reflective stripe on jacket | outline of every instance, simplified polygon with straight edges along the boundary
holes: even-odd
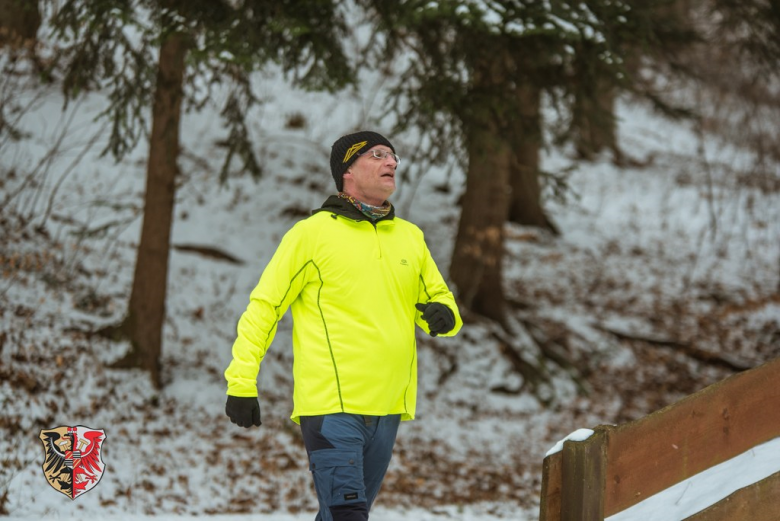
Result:
[[[293,314],[294,392],[293,422],[299,423],[299,417],[340,412],[369,415],[401,414],[403,420],[414,419],[416,405],[417,367],[415,323],[428,333],[428,326],[415,307],[416,303],[441,302],[454,313],[456,324],[453,330],[443,336],[454,336],[463,324],[456,303],[427,248],[422,231],[412,223],[392,216],[371,222],[347,202],[330,197],[322,209],[289,229],[262,275],[238,324],[238,335],[233,347],[233,360],[225,372],[228,385],[227,394],[235,396],[257,396],[256,382],[260,364],[275,335],[278,322],[290,306]]]

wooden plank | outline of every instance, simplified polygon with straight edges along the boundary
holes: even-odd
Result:
[[[738,490],[734,493],[704,510],[685,519],[684,521],[724,521],[739,520],[762,521],[776,521],[780,515],[780,471],[758,482]]]
[[[780,435],[780,384],[780,357],[754,369],[736,374],[637,421],[619,426],[608,433],[605,517],[613,515],[679,482]]]
[[[612,427],[596,427],[593,435],[582,441],[568,441],[564,442],[562,454],[561,521],[604,521],[604,499],[605,485],[607,430]]]
[[[561,517],[561,493],[562,471],[562,452],[558,452],[548,456],[543,460],[542,479],[542,484],[540,500],[540,521],[560,521]]]

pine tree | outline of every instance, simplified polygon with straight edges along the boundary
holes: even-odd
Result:
[[[229,132],[226,157],[221,175],[224,179],[234,157],[241,158],[243,169],[258,177],[263,173],[255,157],[244,117],[256,101],[251,88],[250,73],[276,64],[294,84],[313,89],[335,90],[348,83],[352,71],[340,44],[346,29],[337,2],[316,0],[291,1],[265,0],[68,0],[50,3],[53,13],[51,24],[62,45],[59,62],[64,93],[69,101],[87,91],[101,88],[108,91],[109,106],[101,116],[110,119],[112,130],[106,151],[119,160],[149,132],[145,114],[151,104],[152,115],[142,229],[127,316],[121,324],[102,332],[131,340],[131,349],[115,367],[140,367],[149,371],[154,384],[160,387],[160,364],[171,230],[178,169],[180,115],[184,103],[197,109],[209,103],[214,85],[230,85],[232,90],[222,114]]]
[[[656,78],[690,77],[694,72],[681,61],[681,57],[703,38],[694,28],[691,19],[691,0],[658,0],[652,1],[624,0],[631,14],[631,30],[615,40],[622,65],[622,81],[616,83],[613,69],[607,66],[594,55],[599,49],[583,41],[576,49],[571,82],[573,99],[569,129],[558,141],[573,141],[578,159],[591,160],[604,150],[610,150],[614,164],[623,165],[633,162],[619,147],[618,142],[615,105],[619,95],[626,94],[635,100],[650,101],[659,112],[673,119],[695,116],[690,109],[669,98],[656,85]]]
[[[415,127],[431,138],[434,156],[442,157],[449,150],[465,150],[468,155],[466,189],[462,199],[462,211],[450,271],[462,302],[469,309],[503,323],[504,311],[501,268],[503,260],[503,231],[506,220],[557,230],[543,209],[539,155],[545,123],[540,113],[543,95],[550,97],[562,111],[570,110],[577,82],[588,82],[587,69],[573,82],[576,48],[588,44],[601,72],[608,73],[610,82],[617,85],[625,79],[620,53],[621,42],[629,38],[637,21],[631,8],[624,3],[606,0],[589,2],[514,0],[479,2],[413,0],[388,4],[377,0],[363,0],[387,39],[380,53],[385,56],[405,52],[413,56],[399,75],[393,94],[400,130]]]

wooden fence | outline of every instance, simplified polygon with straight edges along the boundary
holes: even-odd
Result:
[[[760,444],[780,436],[780,357],[754,369],[738,373],[639,420],[618,426],[598,426],[591,437],[581,442],[566,441],[562,451],[546,457],[543,463],[540,521],[600,521],[700,472],[730,459]],[[780,494],[780,475],[776,475],[743,489],[689,519],[699,521],[722,521],[736,519],[759,521],[776,520]],[[768,501],[776,507],[771,512],[764,504]]]

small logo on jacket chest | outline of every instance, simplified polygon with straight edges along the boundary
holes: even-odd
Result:
[[[409,264],[407,260],[402,258],[400,262],[400,264],[404,266],[408,266]]]

